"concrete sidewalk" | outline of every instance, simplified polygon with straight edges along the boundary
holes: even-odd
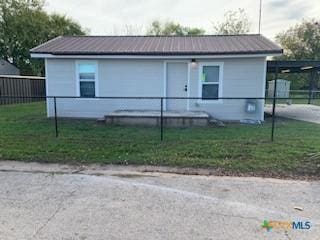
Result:
[[[0,162],[0,223],[0,239],[104,239],[235,239],[319,239],[320,233],[320,182],[314,182],[253,178],[198,176],[185,176],[172,174],[136,172],[129,167],[87,168],[77,168],[70,166],[19,163],[15,162]],[[273,230],[268,232],[260,226],[264,220],[299,221],[309,220],[312,225],[311,230]],[[302,208],[298,211],[295,207]]]

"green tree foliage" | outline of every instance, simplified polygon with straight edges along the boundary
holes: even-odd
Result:
[[[287,30],[276,35],[276,40],[284,49],[284,54],[280,59],[297,60],[320,60],[320,26],[319,22],[315,19],[308,20],[310,21],[304,20],[303,22],[292,27]]]
[[[205,30],[200,28],[195,28],[183,26],[178,23],[172,22],[173,21],[161,22],[157,20],[156,20],[152,22],[147,31],[148,36],[149,35],[162,36],[160,35],[171,36],[178,36],[197,35],[201,35],[205,33]]]
[[[276,41],[281,45],[284,50],[284,55],[280,57],[277,57],[277,59],[282,60],[320,60],[320,26],[319,21],[315,19],[309,20],[304,20],[300,23],[276,35]],[[287,74],[279,76],[292,81],[293,89],[309,89],[309,74]]]
[[[214,29],[216,34],[230,35],[243,34],[248,33],[250,30],[250,26],[251,24],[247,15],[244,9],[239,9],[235,11],[227,11],[224,15],[224,20],[223,22],[219,22],[214,24]]]
[[[51,39],[60,35],[83,35],[85,32],[78,23],[64,16],[56,14],[49,15],[43,10],[44,2],[43,0],[0,0],[0,57],[11,62],[19,68],[22,74],[29,75],[43,75],[43,62],[39,60],[35,60],[30,58],[29,50],[34,47]]]

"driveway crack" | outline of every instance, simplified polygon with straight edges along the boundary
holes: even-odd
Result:
[[[66,201],[66,199],[74,195],[74,194],[78,189],[78,188],[72,191],[66,196],[62,197],[62,199],[59,203],[57,208],[56,209],[53,213],[41,227],[36,230],[36,231],[31,238],[32,239],[33,239],[48,225],[52,219],[54,219],[55,216],[62,210],[64,202]]]

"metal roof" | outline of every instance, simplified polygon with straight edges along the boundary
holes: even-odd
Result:
[[[59,37],[51,40],[30,50],[31,53],[36,54],[71,55],[212,55],[257,54],[280,54],[284,51],[277,45],[263,36],[255,34],[249,35],[213,35],[191,36],[77,36]]]
[[[275,73],[277,69],[280,74],[281,72],[286,73],[305,73],[315,71],[320,71],[320,61],[312,60],[273,60],[267,62],[267,72],[270,73]]]

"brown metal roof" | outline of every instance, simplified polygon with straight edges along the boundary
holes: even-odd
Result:
[[[216,55],[239,54],[277,54],[282,53],[282,49],[277,45],[261,35],[204,35],[202,36],[115,36],[85,36],[63,37],[58,37],[39,46],[31,49],[31,53],[35,53],[61,55]]]

